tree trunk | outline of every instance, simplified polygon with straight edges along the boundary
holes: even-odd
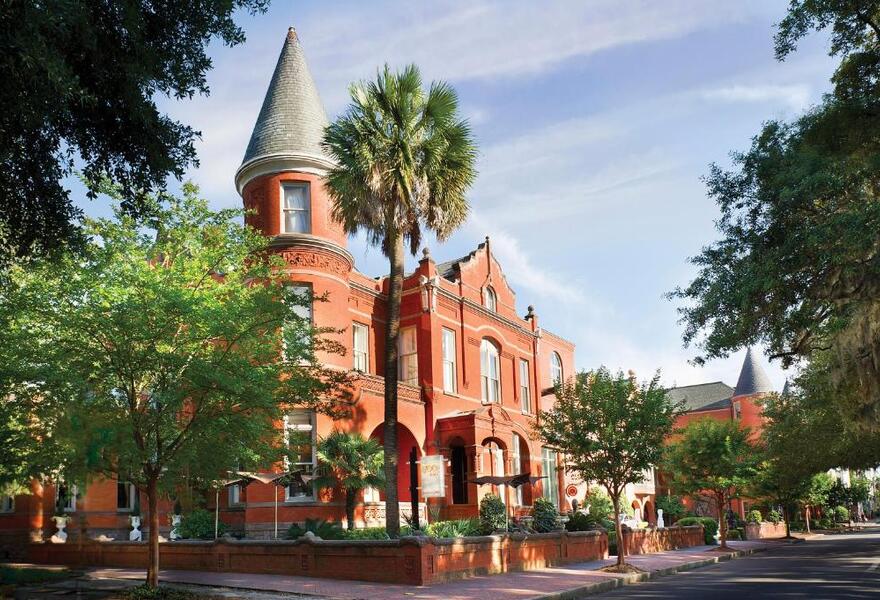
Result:
[[[806,532],[807,534],[811,533],[810,524],[810,520],[811,512],[810,507],[808,504],[805,508],[805,522]]]
[[[159,539],[158,488],[157,480],[154,478],[148,481],[147,488],[149,529],[148,546],[148,566],[146,584],[149,587],[157,587],[159,583]]]
[[[355,505],[357,492],[353,490],[345,490],[345,507],[347,522],[347,526],[348,530],[354,530],[355,521]]]
[[[608,490],[611,496],[614,510],[614,516],[615,530],[617,538],[617,566],[621,567],[625,565],[625,540],[624,540],[622,527],[620,521],[620,502],[619,493],[615,493],[610,490]]]
[[[727,542],[727,521],[725,511],[725,494],[721,493],[722,494],[717,494],[716,499],[718,505],[719,521],[719,533],[720,549],[729,549]]]
[[[384,370],[385,387],[384,398],[384,468],[386,483],[385,493],[386,523],[386,530],[391,539],[399,536],[398,466],[399,458],[397,434],[398,394],[398,343],[400,320],[400,307],[402,292],[404,253],[402,236],[395,234],[388,241],[388,253],[390,265],[388,308],[384,357],[385,361]]]
[[[790,527],[790,522],[789,509],[783,505],[783,516],[786,532],[785,538],[791,538]]]

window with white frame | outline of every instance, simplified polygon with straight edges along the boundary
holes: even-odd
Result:
[[[553,385],[560,385],[563,381],[563,370],[561,357],[556,351],[551,353],[550,367],[551,381]]]
[[[416,330],[413,326],[400,330],[398,345],[399,359],[398,372],[398,379],[402,382],[414,386],[418,386],[418,360]]]
[[[296,183],[286,183],[282,184],[281,205],[282,212],[281,225],[281,233],[311,233],[310,212],[310,191],[308,183],[302,182]]]
[[[442,358],[443,380],[443,390],[448,393],[455,393],[457,388],[456,383],[456,336],[454,331],[447,328],[442,328]]]
[[[122,511],[132,511],[135,507],[137,499],[137,491],[134,485],[130,482],[122,480],[117,480],[117,510]]]
[[[302,327],[310,327],[313,323],[313,294],[311,284],[296,283],[285,286],[290,296],[290,308],[289,313],[292,317],[288,326],[291,326],[295,321],[298,330],[303,332],[300,341],[305,344],[308,340],[308,335]],[[285,334],[282,343],[286,358],[287,356],[287,350],[288,342],[292,341]]]
[[[517,475],[522,473],[522,445],[523,441],[520,435],[514,433],[512,437],[511,452],[511,475]],[[514,488],[513,500],[516,506],[523,506],[523,484]]]
[[[241,504],[241,498],[242,486],[238,484],[234,484],[229,487],[229,495],[228,502],[230,506],[238,505]]]
[[[530,386],[529,365],[528,361],[520,358],[519,365],[520,404],[522,413],[531,413],[530,392]]]
[[[354,369],[365,373],[369,371],[369,357],[368,348],[369,330],[367,326],[359,323],[353,323],[353,367]]]
[[[544,479],[543,480],[543,496],[558,506],[559,500],[559,487],[557,463],[557,451],[544,447],[542,449],[542,463]]]
[[[56,505],[64,512],[74,512],[76,509],[76,503],[77,489],[75,485],[68,486],[67,484],[61,483],[56,487]]]
[[[481,343],[481,366],[482,400],[485,403],[500,403],[501,399],[500,378],[500,361],[498,348],[489,340],[484,338]]]
[[[284,417],[285,440],[289,448],[289,457],[285,464],[290,473],[299,472],[306,479],[310,480],[314,473],[316,460],[315,449],[315,412],[308,410],[296,410]],[[295,481],[286,487],[285,501],[310,501],[315,499],[314,486],[311,481]]]
[[[0,513],[9,513],[14,512],[15,507],[14,496],[12,495],[0,495]]]
[[[486,286],[484,289],[484,304],[485,308],[493,312],[497,312],[497,296],[494,290],[491,286]]]

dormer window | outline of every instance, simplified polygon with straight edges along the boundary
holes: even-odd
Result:
[[[488,286],[484,290],[484,305],[488,311],[497,312],[497,297],[492,287]]]
[[[298,182],[296,183],[286,183],[282,184],[281,203],[281,233],[311,233],[310,212],[310,191],[308,183]]]

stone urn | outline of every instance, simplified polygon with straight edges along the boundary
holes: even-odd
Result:
[[[67,543],[68,535],[65,529],[70,518],[66,516],[60,515],[52,517],[56,525],[57,529],[56,533],[50,538],[51,543]]]
[[[178,528],[182,519],[182,515],[175,514],[170,517],[171,530],[169,536],[172,541],[180,539],[181,537],[179,533]]]
[[[139,529],[141,525],[141,516],[131,516],[130,519],[132,530],[129,535],[129,541],[142,541],[142,533]]]

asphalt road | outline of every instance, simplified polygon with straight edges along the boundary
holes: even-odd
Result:
[[[829,599],[871,598],[880,600],[880,528],[862,533],[824,536],[803,542],[779,546],[758,554],[640,584],[626,586],[618,590],[593,597],[604,598],[660,599],[664,598],[712,600],[770,598],[824,600]]]

